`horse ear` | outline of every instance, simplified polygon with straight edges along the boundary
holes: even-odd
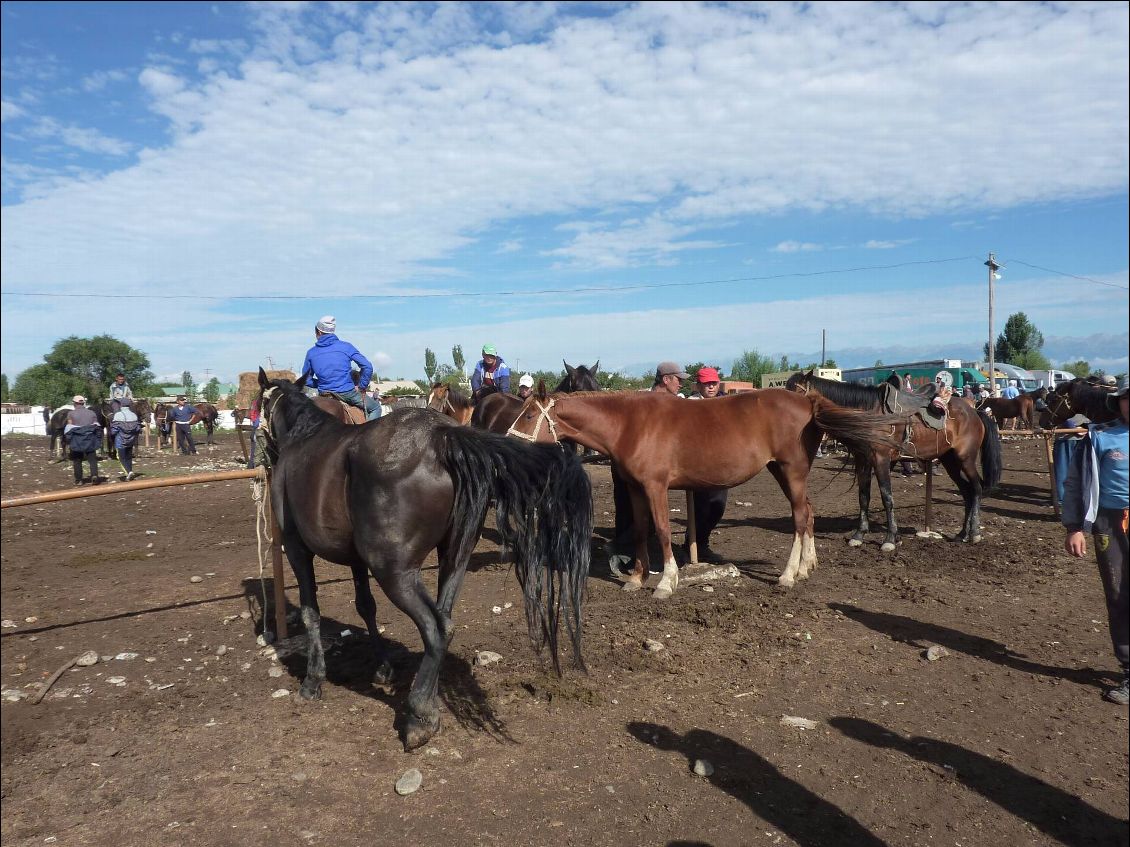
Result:
[[[295,381],[294,385],[299,389],[304,388],[308,379],[312,375],[312,371],[306,371]]]
[[[805,375],[805,379],[809,379],[813,378],[815,369],[814,368],[810,368]]]
[[[590,375],[595,377],[598,371],[599,367],[599,358],[594,365],[590,370]]]
[[[576,377],[576,369],[563,360],[563,363],[567,372],[572,379]]]
[[[546,399],[547,394],[546,385],[544,379],[539,379],[536,390],[536,394],[538,398],[542,400]]]
[[[268,377],[260,365],[258,375],[258,381],[261,388],[265,389],[269,387],[270,383]]]

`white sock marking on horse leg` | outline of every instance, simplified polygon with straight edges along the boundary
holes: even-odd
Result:
[[[801,536],[798,534],[794,534],[794,541],[787,564],[778,581],[778,586],[789,588],[793,587],[800,566],[801,546]]]
[[[657,599],[666,599],[670,597],[677,588],[679,576],[677,564],[673,556],[664,563],[663,575],[657,586],[653,595]]]
[[[802,536],[802,543],[800,563],[799,578],[808,578],[811,570],[815,568],[817,561],[817,557],[814,540],[813,536],[807,533]]]

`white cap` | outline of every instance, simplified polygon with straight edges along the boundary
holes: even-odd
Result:
[[[83,405],[86,401],[86,398],[81,395],[76,395],[72,398],[72,402],[76,404],[83,403]]]
[[[528,387],[532,388],[534,385],[534,381],[532,376],[528,373],[522,375],[519,381],[519,387]]]
[[[316,324],[316,329],[325,333],[336,333],[336,320],[334,316],[330,315],[325,315]]]

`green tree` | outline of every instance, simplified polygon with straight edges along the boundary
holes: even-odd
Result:
[[[885,366],[881,359],[877,359],[875,362],[873,367],[877,368]]]
[[[731,367],[729,376],[732,380],[751,382],[756,387],[760,387],[760,379],[763,374],[772,373],[778,370],[778,361],[769,356],[765,356],[754,350],[744,351],[734,362]]]
[[[634,377],[618,372],[605,371],[602,369],[597,372],[596,378],[602,389],[612,391],[645,389],[650,387],[653,381],[652,375],[641,377]]]
[[[1078,378],[1085,378],[1091,374],[1091,367],[1087,361],[1081,359],[1073,362],[1064,362],[1058,369],[1071,373]]]
[[[822,367],[830,369],[834,369],[838,367],[835,360],[832,358],[827,358],[822,366]]]
[[[0,374],[0,402],[7,402],[9,399],[9,384],[7,374]]]
[[[204,401],[210,403],[214,404],[218,402],[220,394],[220,385],[218,377],[212,377],[205,386],[202,393]]]
[[[196,396],[196,390],[194,381],[190,372],[186,370],[182,373],[182,386],[184,394],[185,394],[190,402],[195,402]]]
[[[30,405],[41,405],[56,408],[69,403],[75,394],[85,394],[87,390],[83,379],[77,376],[61,372],[44,363],[27,368],[17,376],[11,391],[13,398],[18,402]]]
[[[152,385],[153,375],[148,369],[150,364],[148,357],[144,353],[109,335],[100,335],[92,338],[68,337],[56,342],[51,351],[44,356],[44,361],[51,369],[80,379],[82,383],[82,393],[93,400],[108,395],[108,387],[118,372],[124,373],[136,397],[144,396]]]
[[[452,357],[455,370],[461,375],[465,374],[465,360],[461,345],[454,345],[452,349]]]
[[[430,348],[425,348],[425,362],[424,364],[425,372],[429,385],[434,383],[437,371],[437,362],[435,354]]]
[[[439,363],[437,367],[433,382],[446,384],[453,387],[460,388],[464,377],[463,373],[456,370],[453,366],[446,363]]]
[[[1030,367],[1024,362],[1029,362],[1037,369],[1043,369],[1050,366],[1040,351],[1044,343],[1044,337],[1022,311],[1009,316],[1002,332],[997,338],[994,347],[994,358],[996,363],[1006,363],[1025,368]],[[983,349],[987,359],[989,349],[987,342]]]

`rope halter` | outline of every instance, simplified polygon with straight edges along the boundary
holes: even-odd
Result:
[[[549,413],[556,402],[556,398],[550,399],[547,405],[542,405],[540,401],[535,398],[532,402],[539,408],[539,415],[531,435],[521,432],[516,429],[518,422],[523,417],[520,413],[506,433],[508,436],[512,435],[536,444],[540,433],[543,421],[547,423],[554,442],[560,441],[557,431],[555,422]]]

